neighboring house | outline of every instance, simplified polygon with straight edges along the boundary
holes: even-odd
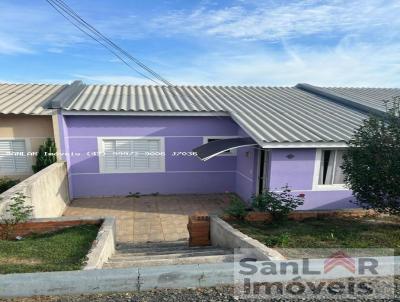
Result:
[[[0,177],[5,176],[16,178],[25,178],[33,173],[32,168],[35,158],[31,156],[33,152],[37,152],[39,147],[45,139],[54,137],[52,118],[52,110],[44,109],[43,106],[49,99],[54,97],[58,93],[66,86],[59,85],[35,84],[0,84]]]
[[[61,146],[68,164],[71,196],[75,198],[97,196],[123,196],[131,193],[152,194],[210,193],[235,192],[245,201],[266,189],[278,190],[287,184],[297,193],[305,193],[305,203],[302,209],[327,209],[351,207],[351,191],[345,188],[340,167],[345,143],[370,113],[383,114],[384,110],[379,101],[400,94],[400,89],[342,89],[320,88],[300,83],[295,87],[242,87],[184,86],[175,87],[151,86],[89,85],[75,83],[52,101],[50,107],[58,110]]]

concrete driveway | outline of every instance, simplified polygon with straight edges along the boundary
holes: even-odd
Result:
[[[169,195],[129,197],[92,198],[78,199],[74,200],[64,213],[64,216],[113,216],[117,218],[117,239],[118,243],[140,243],[149,242],[172,241],[188,239],[187,222],[188,224],[188,216],[199,210],[204,210],[211,214],[221,214],[230,202],[226,194],[211,194],[209,195]]]

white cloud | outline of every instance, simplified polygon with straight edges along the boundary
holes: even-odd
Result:
[[[319,0],[298,0],[291,3],[277,5],[269,1],[260,1],[254,6],[246,7],[244,3],[218,9],[209,9],[204,7],[191,11],[175,11],[153,21],[153,26],[157,27],[167,33],[185,33],[197,35],[205,35],[254,40],[276,40],[300,37],[306,35],[325,33],[333,34],[377,30],[384,32],[385,29],[394,28],[400,25],[400,2],[395,0],[358,0],[354,1],[342,0],[325,1]]]
[[[11,37],[0,35],[0,54],[23,54],[32,53],[33,51],[28,47],[27,47],[22,43],[11,38]]]
[[[284,53],[259,49],[255,49],[244,54],[239,50],[237,54],[224,52],[212,55],[201,56],[194,60],[192,66],[173,70],[170,75],[170,79],[176,83],[214,85],[244,85],[291,86],[302,81],[317,85],[330,86],[353,86],[398,87],[400,81],[399,77],[400,71],[400,44],[392,45],[383,47],[360,43],[348,45],[344,43],[334,48],[323,51],[311,48],[287,45]]]

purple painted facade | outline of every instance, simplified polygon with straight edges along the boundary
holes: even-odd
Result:
[[[170,194],[197,193],[213,193],[234,192],[247,202],[257,191],[259,153],[258,148],[250,147],[238,148],[236,156],[219,156],[204,162],[193,156],[172,156],[172,152],[191,152],[193,148],[203,144],[204,136],[248,136],[230,117],[189,117],[111,116],[59,115],[62,151],[68,153],[65,157],[68,165],[70,188],[70,193],[73,198],[98,196],[124,196],[130,192]],[[314,168],[316,153],[316,149],[271,149],[267,169],[268,174],[266,187],[272,190],[278,190],[287,183],[297,193],[304,193],[306,197],[305,203],[301,209],[330,209],[354,207],[350,202],[351,192],[347,190],[313,191]],[[165,172],[149,173],[100,173],[99,161],[97,137],[123,137],[146,136],[165,137]]]
[[[65,149],[75,153],[66,158],[68,162],[72,192],[73,197],[105,196],[126,195],[130,192],[138,192],[146,194],[158,192],[162,194],[235,192],[236,184],[236,156],[219,156],[208,161],[204,162],[193,156],[172,156],[172,152],[191,152],[193,148],[203,144],[203,136],[237,136],[239,127],[229,117],[163,117],[115,116],[63,116],[66,131],[64,131]],[[98,156],[93,154],[98,151],[97,137],[109,137],[134,136],[156,136],[165,138],[165,172],[159,173],[100,173]]]
[[[323,190],[313,190],[313,183],[316,153],[316,149],[271,149],[270,154],[269,181],[269,190],[278,190],[287,184],[296,194],[305,193],[305,204],[299,209],[303,210],[314,209],[322,209],[354,208],[356,206],[349,201],[352,200],[352,191],[343,189],[329,189],[329,187]]]

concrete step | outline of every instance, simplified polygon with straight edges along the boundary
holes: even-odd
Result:
[[[188,247],[188,240],[180,240],[178,241],[167,241],[157,242],[139,243],[141,244],[135,243],[118,243],[117,245],[117,249],[133,249],[131,248],[137,249],[144,248],[142,249],[151,248],[166,248],[171,247],[169,248],[182,247]]]
[[[189,249],[177,251],[178,250],[172,250],[164,251],[161,253],[154,252],[140,253],[122,253],[118,252],[112,256],[111,260],[114,261],[122,260],[127,261],[133,260],[136,261],[142,260],[167,259],[182,258],[202,256],[224,255],[228,254],[232,254],[232,251],[227,249],[221,249],[213,247],[215,248],[201,249],[194,249],[196,250]]]
[[[111,258],[108,263],[104,264],[104,268],[116,268],[139,267],[143,267],[156,266],[169,265],[192,264],[220,263],[223,262],[234,262],[234,254],[226,254],[224,255],[198,256],[192,257],[177,258],[167,259],[157,259],[135,260],[114,260]]]
[[[122,253],[120,254],[127,253],[131,254],[134,253],[140,255],[148,255],[163,254],[167,254],[173,252],[181,252],[189,250],[193,251],[200,250],[206,250],[215,249],[215,247],[213,246],[195,247],[189,247],[187,244],[186,246],[166,247],[141,247],[119,248],[117,249],[117,253]]]

